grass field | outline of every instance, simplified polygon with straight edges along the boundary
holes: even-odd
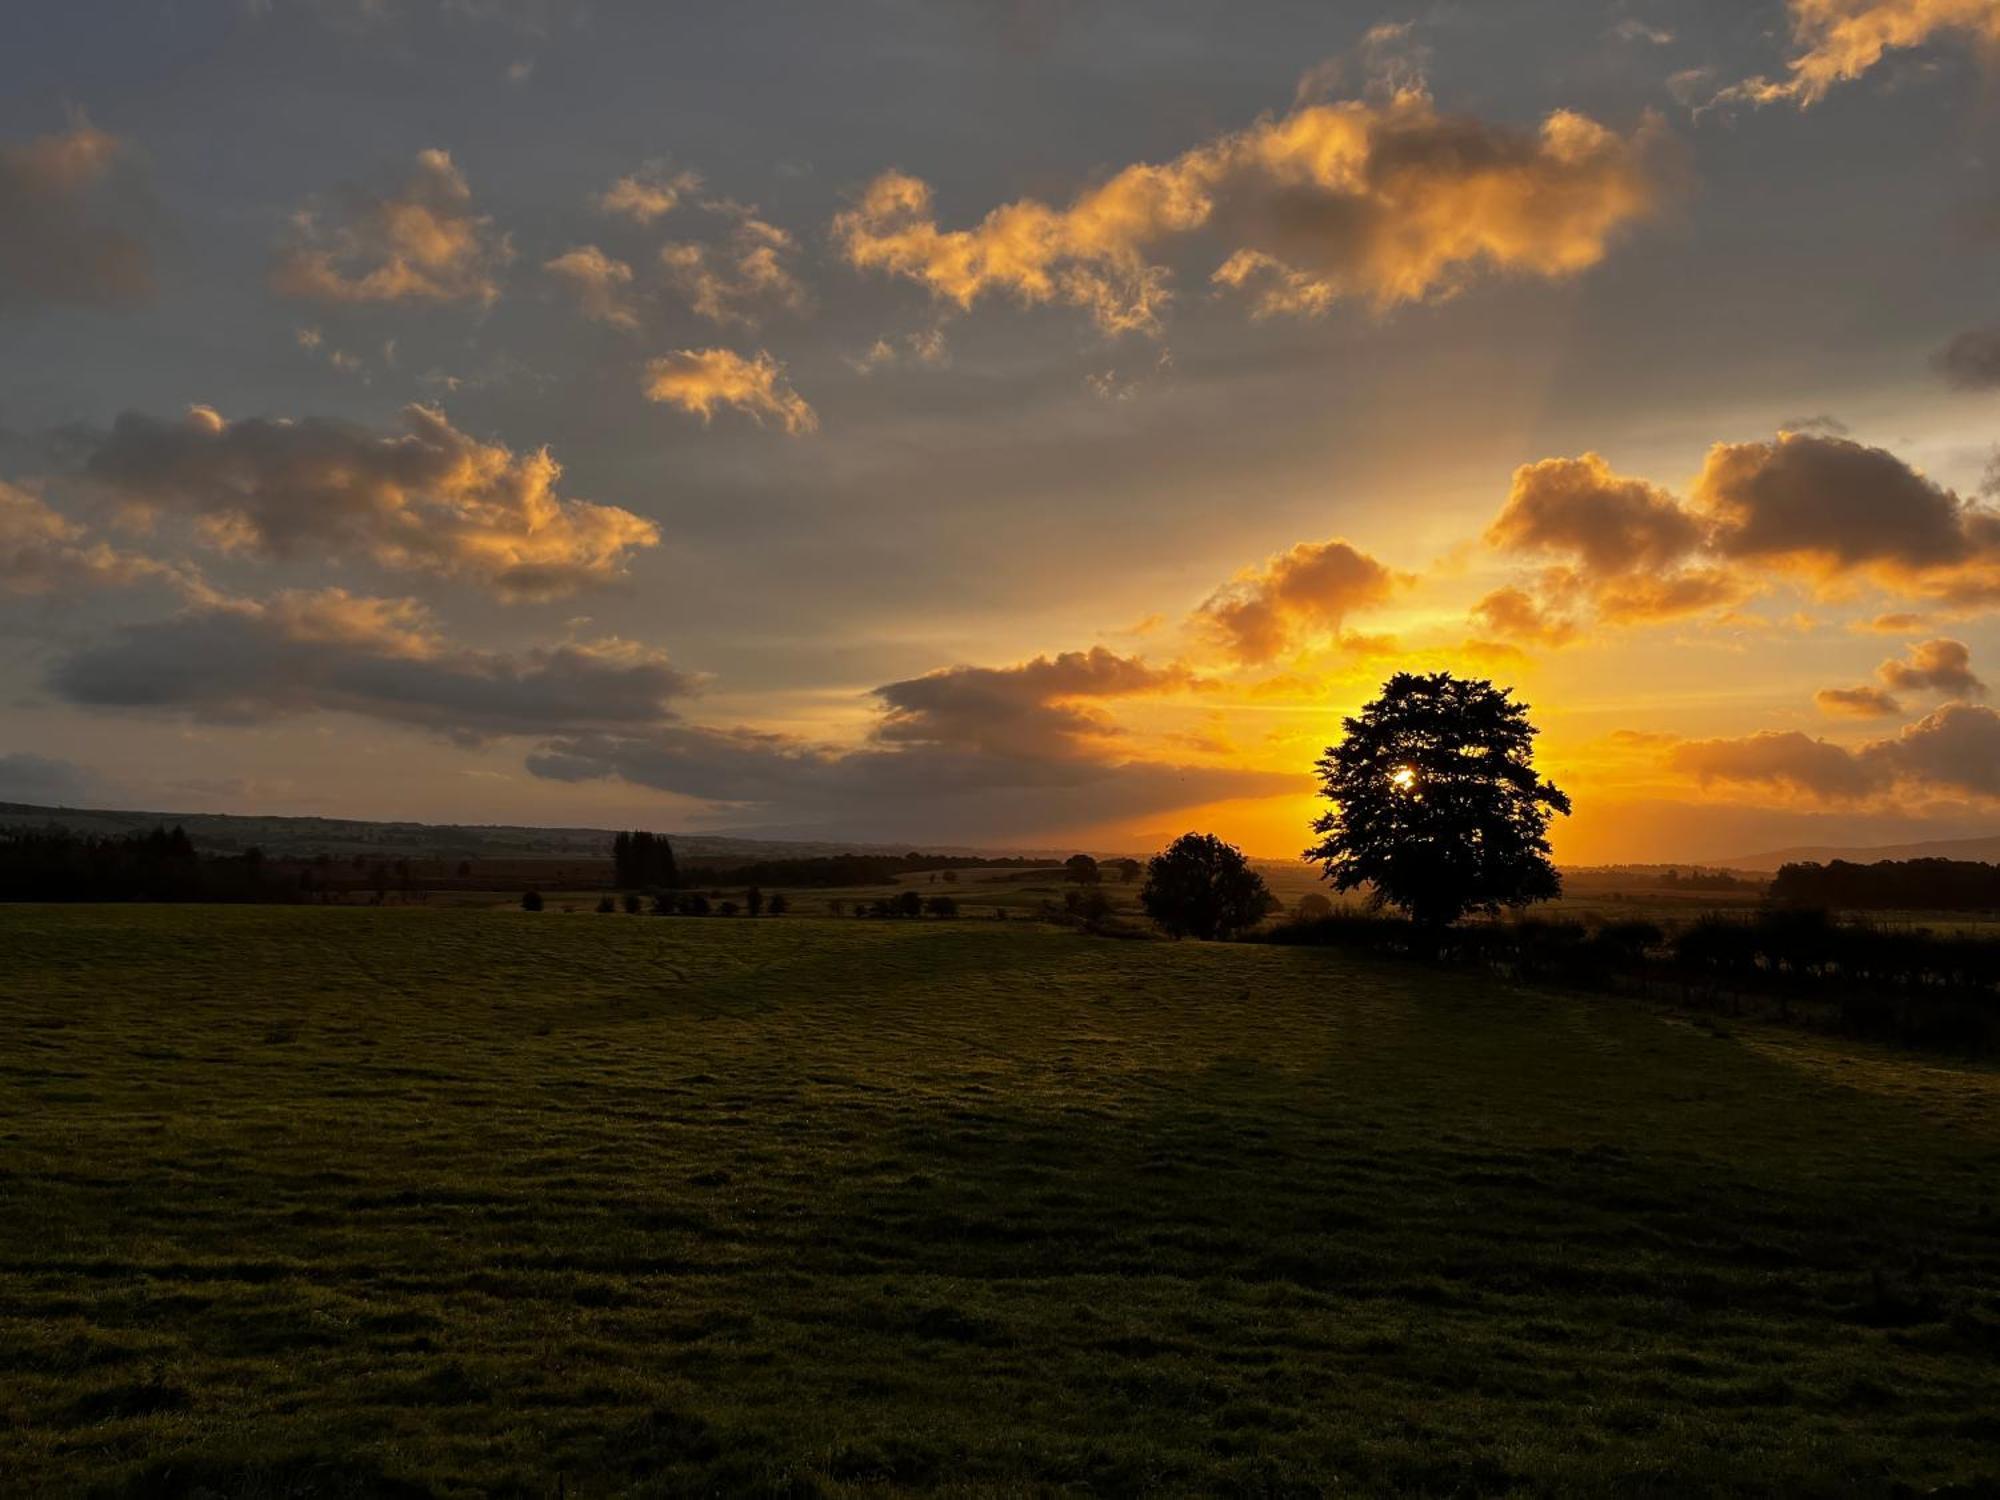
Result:
[[[0,908],[0,1493],[207,1496],[1015,1493],[1878,1495],[2000,1483],[2000,1076],[1778,1032],[1722,1032],[1623,1000],[1533,993],[1319,949],[1100,942],[1019,922],[714,921],[422,909]]]

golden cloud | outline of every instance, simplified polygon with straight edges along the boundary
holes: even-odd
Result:
[[[1341,538],[1318,543],[1302,542],[1256,566],[1245,569],[1200,605],[1194,617],[1236,660],[1248,664],[1264,663],[1316,636],[1337,635],[1347,614],[1386,602],[1402,580],[1390,569]]]
[[[1107,333],[1154,329],[1171,294],[1168,270],[1150,259],[1155,246],[1202,229],[1229,246],[1213,279],[1251,292],[1256,313],[1315,314],[1338,298],[1359,298],[1378,308],[1453,295],[1480,273],[1509,271],[1559,279],[1598,263],[1616,232],[1657,212],[1673,178],[1660,122],[1650,117],[1625,136],[1579,114],[1558,110],[1532,132],[1439,113],[1421,88],[1407,87],[1382,100],[1310,104],[1199,146],[1166,164],[1129,165],[1060,208],[1029,198],[993,209],[974,229],[941,229],[927,183],[900,172],[882,173],[833,224],[835,238],[851,266],[903,276],[962,308],[991,292],[1032,304],[1059,302],[1084,308]]]
[[[785,367],[764,350],[749,359],[723,347],[698,350],[685,349],[647,362],[644,390],[648,399],[677,406],[708,422],[717,406],[733,407],[749,415],[761,425],[767,417],[779,423],[788,434],[801,435],[817,430],[817,413],[785,380]]]
[[[647,225],[675,209],[686,195],[700,190],[701,177],[690,170],[671,174],[660,164],[652,164],[638,172],[618,179],[596,199],[597,205],[605,213],[627,218],[638,224]]]
[[[1739,100],[1759,104],[1793,100],[1802,108],[1819,102],[1835,85],[1857,79],[1877,65],[1887,53],[1919,46],[1943,35],[1956,35],[1986,46],[2000,44],[2000,0],[1788,0],[1796,52],[1788,64],[1788,77],[1779,81],[1755,77],[1724,92],[1721,101]]]
[[[1742,738],[1679,741],[1667,750],[1667,765],[1704,783],[1721,782],[1782,790],[1816,802],[1855,803],[1879,798],[1942,795],[2000,800],[2000,714],[1987,707],[1953,702],[1901,730],[1896,735],[1849,748],[1794,731],[1764,731]]]
[[[403,410],[401,432],[381,433],[328,420],[227,419],[210,407],[194,406],[178,423],[130,413],[121,416],[86,464],[85,475],[138,514],[178,513],[193,516],[212,545],[272,557],[351,550],[386,568],[426,572],[485,584],[511,600],[550,598],[622,576],[629,553],[658,543],[658,527],[625,509],[559,495],[560,467],[546,449],[522,453],[463,434],[436,408],[413,404]]]
[[[290,240],[281,250],[271,276],[273,289],[289,297],[354,304],[409,300],[494,302],[500,294],[497,272],[513,257],[508,237],[493,230],[491,219],[473,212],[471,190],[447,151],[432,149],[420,152],[411,175],[399,192],[385,196],[354,189],[343,194],[330,213],[324,205],[310,205],[294,215]]]
[[[572,290],[585,317],[631,331],[639,326],[639,320],[628,299],[634,273],[630,266],[606,254],[594,244],[575,247],[544,263],[543,269]]]
[[[87,542],[83,527],[56,512],[37,496],[0,480],[0,589],[19,594],[45,596],[64,594],[79,590],[128,585],[147,578],[186,578],[180,569],[98,543]]]
[[[659,259],[670,283],[680,291],[696,314],[717,324],[755,324],[758,309],[773,307],[802,313],[810,303],[805,289],[790,267],[797,245],[786,231],[746,213],[741,214],[725,249],[689,242],[672,242],[662,246]]]

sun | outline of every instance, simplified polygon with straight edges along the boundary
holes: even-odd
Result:
[[[1416,772],[1413,767],[1403,766],[1392,772],[1389,778],[1392,784],[1400,790],[1409,791],[1414,787],[1417,779]]]

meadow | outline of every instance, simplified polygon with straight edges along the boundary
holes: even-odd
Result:
[[[1602,996],[1537,991],[1329,949],[1101,941],[1023,921],[709,920],[417,908],[0,907],[0,1494],[259,1497],[1016,1493],[1863,1495],[1988,1492],[2000,1469],[2000,1073]]]

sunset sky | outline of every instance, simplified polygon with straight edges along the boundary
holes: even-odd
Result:
[[[1555,833],[1562,860],[1699,860],[1801,842],[1877,843],[2000,832],[2000,467],[2000,0],[1370,0],[826,0],[657,5],[600,0],[71,0],[16,8],[0,74],[0,799],[120,807],[735,831],[912,843],[1140,849],[1197,826],[1274,856],[1304,847],[1315,757],[1392,670],[1451,668],[1515,687],[1542,729],[1539,760],[1577,805]]]

